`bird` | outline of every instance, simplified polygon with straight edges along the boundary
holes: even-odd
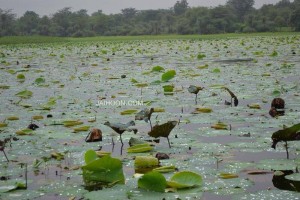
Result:
[[[271,107],[274,107],[276,109],[284,109],[285,107],[285,101],[281,98],[274,98],[271,103]]]
[[[111,123],[108,121],[107,121],[103,124],[107,126],[108,126],[112,129],[117,133],[120,135],[120,140],[123,146],[122,136],[121,138],[121,136],[125,131],[129,131],[129,132],[133,131],[136,135],[137,131],[137,129],[129,128],[131,126],[135,126],[135,122],[133,121],[131,121],[125,124],[121,123]],[[114,145],[113,138],[112,140],[112,141]]]
[[[169,148],[171,148],[171,147],[168,136],[169,136],[170,133],[173,129],[178,123],[177,121],[169,121],[165,123],[160,125],[155,125],[151,131],[149,132],[148,133],[149,136],[157,138],[160,137],[166,137],[169,145]]]
[[[151,109],[145,108],[144,109],[138,112],[135,116],[135,120],[143,120],[148,123],[149,120],[151,131],[152,129],[151,116],[154,111],[154,108],[149,108]]]
[[[226,87],[223,88],[229,93],[231,97],[231,101],[229,102],[225,100],[225,105],[231,105],[232,107],[232,99],[234,99],[234,105],[237,106],[238,106],[238,102],[239,104],[237,96],[229,89]]]
[[[188,89],[189,92],[196,95],[195,100],[196,104],[197,102],[197,95],[199,91],[203,89],[203,87],[192,85],[190,85]]]
[[[275,149],[278,142],[283,141],[286,143],[286,147],[287,159],[289,159],[289,155],[288,150],[287,141],[293,141],[300,140],[300,123],[292,126],[291,127],[280,130],[277,131],[272,134],[272,138],[271,136],[273,142],[271,147]]]
[[[285,107],[285,101],[281,98],[274,98],[271,103],[271,107],[269,111],[270,116],[275,117],[279,116],[283,116],[285,113],[284,109]]]

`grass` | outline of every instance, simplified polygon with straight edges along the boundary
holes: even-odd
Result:
[[[271,36],[280,36],[299,35],[299,32],[268,32],[266,33],[237,33],[221,34],[199,35],[156,35],[134,36],[108,36],[86,37],[79,38],[63,37],[58,37],[36,36],[14,36],[0,37],[0,45],[21,44],[28,44],[32,43],[36,44],[41,43],[49,43],[72,42],[84,42],[107,41],[120,41],[143,40],[163,40],[188,39],[203,40],[218,39],[222,39],[240,37],[248,37]]]

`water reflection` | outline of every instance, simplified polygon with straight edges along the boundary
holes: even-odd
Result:
[[[285,176],[295,173],[291,170],[287,170],[285,171],[281,171],[277,173],[274,173],[273,180],[272,178],[273,185],[277,188],[282,190],[286,190],[300,192],[300,181],[290,180],[285,178]]]

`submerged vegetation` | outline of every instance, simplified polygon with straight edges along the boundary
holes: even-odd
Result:
[[[35,199],[39,198],[84,199],[131,199],[183,199],[220,198],[224,196],[232,199],[261,198],[296,199],[299,195],[299,111],[300,93],[299,86],[300,62],[299,54],[300,36],[296,34],[269,34],[248,35],[188,36],[169,36],[127,38],[63,38],[67,41],[4,45],[0,45],[0,199]],[[273,115],[269,108],[274,108],[279,114]]]

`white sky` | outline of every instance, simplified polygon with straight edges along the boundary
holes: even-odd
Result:
[[[65,7],[71,7],[73,12],[82,9],[87,9],[89,14],[98,10],[102,10],[106,14],[116,13],[120,13],[121,9],[128,8],[132,7],[138,10],[153,9],[167,9],[173,7],[177,0],[0,0],[0,8],[4,10],[11,9],[13,13],[16,13],[18,17],[24,14],[25,11],[33,11],[40,15],[50,15]],[[187,0],[190,7],[203,6],[209,7],[212,6],[212,7],[225,4],[227,0]],[[260,8],[264,4],[275,4],[281,0],[255,0],[255,7]]]

